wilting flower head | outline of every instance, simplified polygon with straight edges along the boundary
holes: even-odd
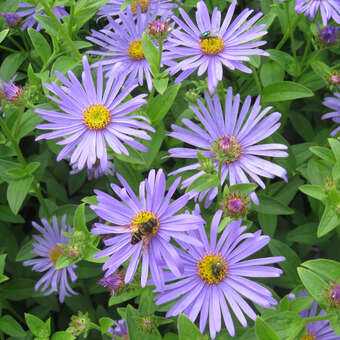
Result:
[[[339,124],[340,124],[340,92],[335,92],[334,95],[336,97],[326,97],[324,101],[323,100],[323,105],[324,105],[329,108],[335,110],[324,115],[320,118],[325,119],[332,118],[333,122]],[[333,136],[337,134],[340,130],[340,126],[339,125],[336,129],[331,132],[331,136]]]
[[[166,180],[163,170],[151,170],[147,179],[140,183],[139,190],[139,197],[137,197],[126,181],[121,176],[117,174],[123,188],[115,184],[111,184],[112,189],[121,201],[99,190],[95,190],[99,204],[90,206],[97,215],[111,224],[96,223],[91,232],[95,234],[119,234],[104,240],[104,244],[108,247],[96,254],[95,258],[111,257],[104,264],[103,269],[107,270],[105,277],[113,273],[125,262],[131,257],[131,259],[125,274],[125,283],[131,282],[141,259],[142,259],[141,284],[143,288],[147,282],[149,267],[154,284],[161,289],[164,283],[164,274],[158,263],[163,260],[174,275],[179,276],[182,269],[182,265],[175,247],[170,243],[170,239],[183,240],[199,245],[198,241],[186,235],[184,231],[196,229],[202,221],[201,217],[192,215],[188,213],[175,214],[185,206],[191,196],[186,194],[169,203],[181,179],[176,180],[165,194]]]
[[[156,297],[156,304],[163,304],[182,296],[168,312],[166,317],[175,316],[183,312],[194,322],[200,312],[200,319],[199,326],[202,333],[204,331],[209,315],[209,324],[210,334],[213,339],[221,329],[221,312],[228,332],[234,337],[235,330],[230,311],[231,309],[244,328],[248,325],[244,314],[255,320],[256,314],[244,299],[244,297],[263,307],[268,308],[277,303],[269,290],[245,277],[278,277],[283,271],[266,265],[284,261],[285,257],[269,257],[242,261],[247,257],[252,255],[268,244],[271,239],[267,236],[261,236],[260,230],[255,233],[243,233],[247,227],[241,225],[241,220],[231,222],[217,241],[217,231],[221,219],[222,211],[220,210],[214,214],[211,224],[210,243],[208,239],[203,225],[197,230],[189,232],[189,235],[198,239],[204,244],[200,247],[193,246],[184,242],[180,243],[183,249],[188,251],[180,251],[181,260],[184,266],[184,273],[180,279],[170,276],[169,281],[177,279],[177,282],[166,285],[163,292]]]
[[[16,26],[21,20],[21,16],[16,13],[1,13],[1,14],[4,18],[5,22],[7,26],[12,27]]]
[[[27,266],[33,265],[32,270],[40,272],[46,272],[36,284],[34,289],[37,290],[42,286],[41,290],[44,292],[44,295],[49,295],[59,290],[59,301],[63,303],[65,296],[70,296],[77,293],[70,288],[68,281],[70,275],[71,282],[74,282],[77,278],[74,269],[78,267],[74,264],[64,268],[56,270],[55,267],[57,261],[63,252],[63,248],[57,244],[68,245],[68,238],[62,232],[72,232],[72,228],[70,226],[66,226],[66,215],[64,215],[62,219],[61,229],[59,229],[56,216],[53,216],[53,222],[52,227],[45,218],[41,220],[43,227],[36,223],[32,222],[33,227],[41,233],[41,236],[33,235],[33,239],[37,242],[33,244],[33,248],[32,252],[41,258],[24,261],[22,265]]]
[[[246,97],[241,109],[239,93],[232,99],[232,88],[230,87],[226,96],[225,111],[223,115],[221,104],[217,95],[212,98],[205,92],[205,99],[209,108],[205,107],[201,100],[197,100],[198,108],[189,106],[205,129],[187,119],[181,120],[188,129],[172,125],[173,130],[169,135],[195,147],[193,148],[175,148],[169,149],[170,157],[189,158],[198,158],[197,154],[199,150],[206,157],[213,158],[217,170],[219,162],[223,162],[221,179],[223,184],[228,175],[230,185],[249,182],[247,175],[261,187],[265,189],[265,185],[259,176],[270,178],[277,176],[286,180],[286,171],[280,166],[257,156],[282,157],[287,157],[288,153],[281,151],[288,148],[282,144],[257,144],[273,134],[280,126],[279,120],[282,115],[278,112],[274,112],[265,117],[272,107],[261,109],[259,95],[251,108],[251,96]],[[200,202],[207,195],[205,206],[209,205],[217,194],[217,187],[203,192],[199,196]],[[169,173],[173,175],[189,170],[194,170],[200,167],[201,163],[197,162]],[[194,180],[205,173],[201,169],[199,172],[183,181],[182,188],[189,186]],[[251,193],[251,198],[258,205],[258,200],[255,193]]]
[[[116,321],[115,322],[113,325],[115,327],[110,327],[108,330],[108,332],[112,333],[112,334],[117,336],[125,340],[129,340],[127,324],[124,318],[120,320]]]
[[[154,16],[158,16],[167,17],[172,15],[172,10],[179,6],[171,0],[135,0],[127,7],[127,11],[133,14],[133,15],[137,15],[139,9],[142,15],[146,15],[150,14]],[[104,5],[97,13],[102,16],[119,16],[121,12],[120,10],[125,0],[110,0],[108,4]]]
[[[307,334],[300,340],[340,340],[340,336],[335,333],[329,323],[329,320],[322,320],[320,321],[308,322],[306,326],[307,330]],[[306,309],[299,314],[304,318],[308,318],[310,317],[321,316],[327,314],[326,311],[322,310],[317,314],[318,307],[318,303],[314,300],[310,309],[310,310]],[[299,293],[300,297],[304,296],[308,296],[307,291],[303,291]]]
[[[93,168],[87,169],[88,180],[89,179],[90,180],[99,178],[100,177],[106,175],[114,175],[115,169],[115,167],[113,161],[113,157],[108,157],[107,160],[106,167],[103,166],[103,162],[101,162],[98,158],[96,161],[92,167]],[[69,171],[71,175],[79,173],[81,171],[78,167],[77,163],[73,163],[75,164],[72,164],[72,171]]]
[[[114,295],[115,292],[121,289],[124,285],[124,277],[121,272],[118,271],[117,273],[111,274],[108,276],[103,278],[98,281],[98,284],[108,289]]]
[[[57,161],[70,157],[71,165],[77,164],[78,169],[82,169],[86,164],[89,170],[97,166],[99,159],[100,171],[106,172],[108,165],[106,143],[115,152],[119,154],[123,153],[128,155],[129,153],[124,143],[143,152],[147,151],[144,145],[134,139],[136,137],[143,139],[152,139],[144,130],[155,131],[152,127],[145,123],[137,120],[139,119],[149,122],[146,117],[139,115],[128,115],[146,103],[142,94],[123,103],[122,102],[137,85],[132,83],[124,87],[120,93],[124,79],[113,80],[109,79],[103,89],[103,73],[101,65],[97,70],[97,84],[95,85],[87,58],[84,55],[83,60],[82,85],[72,72],[68,72],[69,80],[57,70],[56,75],[64,85],[59,87],[56,83],[44,85],[58,97],[48,97],[56,102],[63,113],[47,110],[39,109],[35,111],[51,124],[38,124],[37,129],[56,130],[39,136],[35,140],[67,137],[57,143],[65,146],[57,157]]]
[[[5,82],[0,79],[0,99],[2,99],[1,97],[9,101],[15,101],[19,98],[22,93],[22,89],[21,87],[14,84],[14,81],[16,77],[16,75],[7,83]]]
[[[35,6],[28,4],[24,2],[21,2],[18,6],[18,10],[17,14],[21,17],[25,18],[21,30],[25,30],[25,29],[34,27],[36,25],[35,30],[40,31],[43,27],[38,23],[34,17],[34,15],[45,15],[45,13],[44,12],[40,10],[38,11]],[[69,15],[63,6],[56,6],[52,9],[54,13],[58,19],[59,20],[64,16],[70,17],[69,16]]]
[[[309,16],[309,20],[313,20],[317,13],[319,9],[321,14],[322,20],[323,25],[326,26],[328,21],[332,19],[340,25],[340,8],[338,0],[296,0],[295,11],[299,14],[304,13],[305,16]]]
[[[336,43],[337,41],[338,34],[339,28],[338,26],[331,26],[329,25],[322,29],[320,27],[319,32],[319,37],[321,42],[326,45],[332,45]]]
[[[230,7],[221,25],[221,12],[215,7],[210,20],[208,9],[204,1],[198,1],[197,6],[196,19],[197,27],[192,21],[188,15],[183,9],[179,8],[183,21],[177,17],[172,17],[179,27],[170,33],[166,47],[169,51],[164,53],[164,63],[170,66],[167,70],[172,74],[182,71],[182,73],[176,78],[175,82],[180,82],[186,78],[196,70],[199,76],[208,71],[208,86],[210,93],[213,93],[219,81],[222,79],[223,73],[222,65],[232,70],[237,69],[243,72],[252,73],[251,69],[243,64],[244,61],[249,61],[248,55],[270,55],[257,47],[264,45],[267,41],[254,41],[267,33],[264,29],[266,25],[261,25],[251,28],[263,14],[258,12],[251,20],[247,21],[246,20],[254,10],[244,9],[231,24],[236,4],[236,0],[234,0]],[[173,61],[177,58],[183,58],[180,62]]]
[[[102,51],[88,51],[89,54],[104,56],[105,58],[93,64],[93,66],[103,65],[103,69],[106,73],[106,77],[115,78],[120,77],[124,79],[128,77],[127,83],[138,79],[139,85],[143,85],[144,75],[146,79],[149,91],[151,91],[152,87],[151,69],[149,63],[146,59],[143,52],[141,39],[144,31],[147,26],[149,20],[147,16],[141,16],[139,11],[136,20],[130,12],[126,12],[120,15],[121,23],[111,21],[111,30],[104,29],[99,32],[92,30],[92,36],[88,36],[87,39],[101,47]]]

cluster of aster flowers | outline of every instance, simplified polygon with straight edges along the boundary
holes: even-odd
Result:
[[[196,117],[192,120],[182,119],[183,127],[173,124],[169,136],[191,146],[169,149],[169,157],[198,160],[200,154],[209,159],[212,171],[220,173],[221,186],[253,182],[265,189],[262,177],[287,179],[286,169],[262,157],[287,157],[287,146],[279,143],[261,143],[279,129],[281,114],[260,105],[260,95],[253,102],[250,96],[246,97],[241,106],[241,97],[228,87],[223,111],[219,95],[213,93],[223,76],[223,67],[248,73],[253,71],[244,63],[250,61],[250,55],[268,56],[260,47],[267,43],[260,38],[266,34],[265,25],[256,25],[263,13],[258,13],[249,19],[253,11],[246,8],[233,20],[237,0],[232,2],[224,19],[216,7],[211,16],[204,1],[198,1],[195,24],[182,8],[178,9],[181,17],[174,16],[172,10],[177,7],[172,1],[136,0],[121,12],[122,0],[112,0],[97,13],[107,18],[108,25],[100,31],[94,31],[87,39],[101,48],[87,53],[103,57],[91,66],[87,57],[83,56],[81,80],[70,70],[66,75],[55,72],[61,84],[44,84],[51,93],[48,97],[55,103],[55,110],[39,109],[35,111],[49,123],[38,124],[37,129],[49,130],[35,139],[61,139],[56,143],[63,146],[56,160],[69,159],[73,174],[87,167],[89,179],[96,178],[106,173],[115,174],[112,153],[129,155],[131,148],[144,152],[149,151],[140,140],[150,140],[155,131],[142,107],[147,103],[145,94],[131,95],[133,90],[145,80],[149,91],[152,91],[152,70],[144,54],[142,43],[143,32],[148,31],[155,41],[158,34],[167,39],[161,61],[171,75],[181,72],[174,82],[181,82],[197,70],[199,77],[207,72],[208,93],[190,108]],[[156,288],[156,303],[161,304],[178,299],[166,315],[173,316],[184,313],[194,322],[198,317],[201,333],[208,327],[212,339],[221,330],[223,323],[230,334],[235,335],[233,313],[243,327],[247,326],[246,316],[254,320],[257,314],[246,300],[265,308],[273,308],[277,303],[270,290],[248,278],[279,277],[283,271],[271,265],[285,260],[283,256],[246,259],[265,247],[271,239],[259,230],[251,234],[240,218],[251,200],[256,204],[260,203],[254,192],[248,197],[232,193],[224,199],[224,207],[234,218],[218,237],[223,210],[216,211],[208,227],[197,204],[193,212],[184,211],[191,198],[209,207],[219,193],[217,186],[201,192],[192,191],[173,198],[179,186],[184,190],[206,172],[198,161],[174,171],[168,175],[175,175],[189,171],[198,171],[183,181],[178,176],[169,187],[163,169],[150,171],[136,193],[122,176],[116,174],[121,185],[111,184],[115,196],[95,189],[98,204],[89,206],[101,220],[90,230],[94,234],[103,236],[104,249],[95,254],[93,258],[108,258],[102,267],[106,274],[99,283],[113,292],[130,283],[140,270],[140,283],[142,287],[152,283]],[[43,236],[34,236],[36,241],[33,252],[42,258],[25,261],[23,265],[33,265],[33,271],[46,272],[34,287],[50,294],[58,290],[61,303],[66,296],[76,293],[69,286],[68,275],[73,283],[76,279],[75,264],[56,271],[55,264],[69,242],[63,232],[72,232],[63,219],[60,230],[55,216],[52,227],[46,220],[42,220],[44,228],[35,223],[32,224]],[[339,107],[337,99],[326,98],[324,104],[335,111],[323,116],[339,123]],[[121,320],[109,332],[127,338],[126,324]],[[10,88],[14,97],[14,87],[4,83],[3,88]],[[117,271],[122,265],[126,267],[125,273]],[[336,19],[336,11],[330,15]],[[339,127],[332,134],[339,132]]]

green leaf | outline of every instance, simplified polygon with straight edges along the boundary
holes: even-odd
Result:
[[[14,223],[23,223],[26,221],[18,214],[14,214],[7,205],[0,205],[0,221],[2,221]]]
[[[299,187],[299,190],[307,195],[308,195],[314,198],[322,201],[325,200],[326,196],[326,195],[322,187],[318,185],[303,185]]]
[[[290,309],[293,311],[300,312],[306,309],[309,309],[312,304],[314,300],[315,299],[311,296],[302,296],[304,297],[299,297],[292,301],[290,305]]]
[[[308,223],[300,226],[299,226],[293,230],[289,231],[287,234],[287,240],[291,241],[292,242],[296,242],[304,244],[312,245],[316,243],[317,241],[316,230],[317,232],[317,224],[315,223]]]
[[[89,196],[82,198],[82,200],[81,201],[85,203],[93,205],[97,205],[98,203],[97,196],[95,195],[91,196]]]
[[[52,36],[58,36],[58,28],[50,17],[46,15],[34,15],[34,17],[38,22],[41,26],[43,26],[48,33]]]
[[[52,67],[51,73],[51,77],[54,77],[55,75],[55,71],[58,71],[64,74],[68,71],[73,69],[74,68],[79,64],[79,60],[71,57],[69,56],[62,56],[58,58],[57,58]]]
[[[309,120],[304,117],[305,116],[301,114],[298,112],[294,111],[289,113],[289,118],[297,133],[306,141],[310,141],[314,139],[315,135],[313,128]]]
[[[333,330],[336,334],[340,335],[340,325],[339,318],[337,316],[333,316],[330,320],[330,324]]]
[[[314,95],[312,91],[302,85],[301,84],[289,81],[281,81],[267,86],[263,89],[262,98],[262,102],[275,102],[292,100],[301,98],[310,97]]]
[[[195,324],[186,316],[184,314],[180,314],[178,317],[177,322],[178,331],[179,335],[179,340],[189,340],[187,339],[194,340],[201,340],[208,339],[207,336],[202,335],[202,334]]]
[[[100,324],[102,334],[104,334],[108,329],[108,328],[112,326],[114,322],[115,321],[110,318],[106,317],[103,317],[99,319],[99,326]]]
[[[120,294],[115,296],[111,296],[109,300],[108,305],[111,306],[119,304],[123,302],[125,302],[134,298],[137,296],[139,296],[142,291],[142,288],[137,288],[137,289],[126,292],[124,292]]]
[[[100,251],[99,249],[94,246],[90,244],[88,244],[85,250],[84,258],[83,259],[89,262],[98,263],[103,263],[107,261],[108,257],[100,258],[93,258],[94,255]]]
[[[85,203],[83,203],[78,206],[74,214],[73,225],[74,231],[80,231],[85,233],[86,234],[90,234],[86,225],[85,208]]]
[[[40,162],[33,162],[29,163],[26,167],[25,170],[27,174],[32,174],[39,168],[40,164]]]
[[[325,235],[331,231],[336,228],[339,223],[339,221],[336,213],[333,209],[331,205],[326,205],[325,209],[321,218],[320,223],[318,227],[317,234],[318,237],[321,237]]]
[[[28,177],[10,182],[7,189],[7,197],[9,205],[14,214],[17,214],[20,209],[23,202],[31,187],[31,185],[33,181],[33,176],[28,176]]]
[[[0,68],[0,79],[1,79],[6,82],[10,81],[10,80],[14,75],[17,71],[20,66],[26,58],[28,56],[25,54],[18,53],[15,53],[8,55],[3,61]]]
[[[332,173],[334,180],[338,180],[340,177],[340,142],[337,140],[333,138],[332,138],[328,140],[332,150],[335,156],[336,160]]]
[[[26,336],[26,333],[19,323],[11,316],[9,315],[4,315],[4,316],[0,318],[0,331],[11,336],[21,338]]]
[[[294,213],[294,210],[281,203],[281,202],[271,197],[262,194],[257,195],[259,196],[260,204],[258,205],[252,205],[252,207],[255,211],[270,215],[290,215]]]
[[[313,146],[309,148],[310,151],[324,160],[332,164],[336,163],[335,162],[335,158],[332,152],[328,148],[317,146]]]
[[[77,338],[68,332],[64,331],[61,331],[54,333],[52,336],[51,340],[75,340],[73,339]]]
[[[261,68],[260,73],[260,78],[263,85],[263,86],[267,86],[273,83],[279,82],[284,80],[284,77],[285,73],[281,66],[277,63],[271,61],[267,61]]]
[[[35,336],[43,338],[45,337],[49,337],[50,333],[50,319],[47,320],[46,323],[35,316],[31,314],[27,313],[25,313],[25,319],[28,326],[31,331]]]
[[[270,244],[269,242],[269,247],[271,251],[274,256],[283,256],[286,258],[285,261],[278,263],[280,267],[284,270],[284,274],[290,278],[288,279],[290,279],[298,283],[299,282],[298,277],[296,270],[297,266],[299,266],[301,262],[299,257],[297,255],[294,250],[293,250],[287,245],[279,240],[271,239]]]
[[[37,255],[31,252],[34,249],[32,243],[34,242],[30,239],[25,243],[23,245],[18,252],[16,256],[16,261],[19,262],[30,259],[34,258]]]
[[[255,323],[255,329],[256,335],[258,340],[280,340],[276,333],[275,332],[261,317],[257,317]]]
[[[317,274],[331,281],[337,282],[339,280],[340,276],[340,262],[334,261],[335,260],[321,259],[318,259],[314,260],[310,260],[303,263],[300,265],[302,266],[312,270],[313,271]]]
[[[147,113],[152,122],[153,125],[155,125],[164,118],[173,104],[174,101],[176,97],[181,84],[176,84],[178,85],[173,85],[167,88],[163,95],[160,94],[155,97],[151,102],[148,107],[148,111]]]
[[[153,84],[156,90],[162,95],[163,95],[166,90],[168,86],[168,84],[169,78],[165,78],[161,79],[153,79]]]
[[[291,75],[295,76],[296,74],[296,65],[293,57],[289,54],[285,52],[277,50],[272,49],[266,50],[266,51],[270,53],[269,58],[273,60],[279,64],[282,68],[284,70]]]
[[[35,49],[38,53],[43,61],[44,65],[47,62],[51,54],[51,50],[49,44],[43,36],[42,34],[41,34],[37,31],[31,28],[28,28],[28,33],[31,39],[33,45]]]
[[[27,172],[24,169],[20,168],[12,168],[14,169],[10,169],[5,173],[9,176],[15,180],[23,178],[27,176]]]
[[[231,192],[239,191],[242,195],[247,195],[251,193],[256,189],[258,185],[254,183],[240,183],[242,184],[237,184],[230,187],[229,190]]]
[[[313,272],[307,269],[298,266],[297,271],[299,276],[303,284],[310,294],[316,299],[319,304],[324,304],[326,299],[324,292],[327,290],[328,286],[327,282],[325,281],[316,274]]]
[[[9,31],[9,29],[4,29],[6,30],[2,30],[0,33],[0,43],[4,40],[7,35]]]
[[[199,177],[186,188],[186,193],[190,192],[194,190],[200,192],[212,188],[217,187],[219,183],[218,178],[217,176],[209,174],[203,174],[203,175]]]
[[[7,281],[9,278],[7,276],[3,275],[5,266],[5,262],[7,254],[4,254],[0,255],[0,283]]]
[[[158,50],[146,32],[143,32],[142,39],[142,46],[143,52],[145,57],[149,63],[154,76],[157,76],[159,72],[159,52]]]

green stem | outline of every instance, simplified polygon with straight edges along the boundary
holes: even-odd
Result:
[[[0,126],[7,138],[11,143],[15,150],[18,160],[24,169],[27,165],[27,163],[22,153],[18,143],[14,137],[12,135],[10,130],[7,126],[5,122],[1,116],[0,119]],[[49,216],[49,211],[41,192],[38,182],[36,178],[34,178],[34,180],[32,184],[32,186],[39,201],[47,216]]]
[[[4,46],[0,45],[0,48],[9,52],[13,53],[17,53],[20,51]]]
[[[253,75],[256,85],[258,93],[259,94],[263,93],[262,92],[262,88],[261,84],[257,71],[255,67],[251,65],[251,67]]]
[[[322,315],[311,317],[310,317],[303,319],[304,324],[305,324],[316,321],[329,320],[331,319],[332,315],[331,313],[327,313],[329,314]]]
[[[125,340],[117,336],[113,335],[113,334],[106,331],[105,330],[104,334],[110,336],[110,337],[115,339],[118,340]],[[90,327],[97,330],[101,332],[102,331],[100,326],[99,326],[96,324],[92,322],[90,323]]]
[[[50,6],[46,0],[40,0],[40,1],[44,8],[44,12],[50,16],[53,20],[60,30],[62,34],[76,56],[77,58],[82,59],[82,57],[68,33],[65,29],[65,28],[60,22],[54,13]]]
[[[294,32],[296,27],[302,16],[303,15],[298,15],[292,25],[289,25],[289,26],[283,37],[276,47],[274,48],[277,50],[281,49],[281,48],[285,43],[287,41],[291,34],[291,32]]]
[[[14,39],[10,36],[8,36],[8,39],[21,51],[19,52],[25,53],[25,51],[19,43]]]
[[[218,172],[218,197],[217,204],[219,203],[222,198],[222,191],[221,174],[222,170],[223,162],[220,161],[219,163]]]

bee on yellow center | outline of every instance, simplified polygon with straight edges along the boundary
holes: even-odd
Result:
[[[150,242],[151,238],[158,232],[159,228],[159,221],[155,214],[148,211],[143,210],[137,213],[130,224],[130,228],[132,233],[130,244],[135,245],[143,240],[147,241],[146,243]]]
[[[198,275],[200,276],[203,281],[209,284],[214,284],[218,283],[226,276],[227,272],[227,266],[226,262],[224,258],[218,254],[209,253],[205,254],[203,258],[201,257],[197,264],[198,271]]]

